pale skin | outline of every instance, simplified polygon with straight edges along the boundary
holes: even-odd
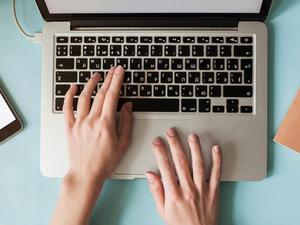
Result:
[[[133,120],[132,103],[126,103],[121,109],[119,125],[116,121],[116,113],[119,95],[124,77],[124,70],[120,65],[117,68],[113,67],[109,72],[101,88],[98,92],[90,109],[90,97],[100,79],[100,74],[94,74],[85,87],[79,98],[77,113],[75,116],[72,106],[74,97],[77,91],[77,86],[72,86],[66,95],[63,109],[65,118],[65,125],[69,149],[70,167],[69,171],[62,181],[61,189],[57,205],[49,225],[88,225],[91,213],[101,192],[104,182],[109,178],[130,145]],[[159,173],[150,171],[145,174],[148,181],[150,190],[154,198],[158,212],[167,225],[217,225],[218,204],[219,196],[219,184],[221,173],[222,154],[219,146],[214,146],[212,152],[213,163],[209,181],[206,180],[204,162],[199,137],[194,134],[189,135],[188,140],[192,158],[191,167],[189,165],[182,145],[175,128],[170,128],[166,133],[167,144],[160,136],[154,139],[152,145],[153,151],[157,161]],[[168,148],[172,152],[169,158]]]

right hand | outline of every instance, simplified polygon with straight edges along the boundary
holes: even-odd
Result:
[[[217,225],[217,220],[219,196],[219,183],[221,175],[221,166],[222,156],[220,146],[214,146],[212,152],[212,158],[213,164],[209,182],[206,182],[205,169],[203,157],[200,142],[198,136],[193,134],[189,136],[188,140],[192,158],[192,174],[190,171],[188,162],[182,145],[175,129],[172,128],[168,130],[166,137],[171,151],[172,158],[176,169],[174,169],[168,155],[167,147],[161,138],[156,138],[153,142],[153,147],[161,176],[153,172],[146,173],[147,179],[149,183],[150,189],[154,198],[158,212],[165,222],[169,225]]]

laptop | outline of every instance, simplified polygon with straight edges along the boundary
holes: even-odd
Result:
[[[155,136],[164,136],[167,128],[176,127],[187,149],[186,136],[191,133],[196,133],[200,136],[207,168],[211,167],[211,147],[217,143],[222,147],[224,158],[222,177],[223,181],[258,180],[263,179],[267,172],[267,131],[268,47],[267,29],[265,24],[272,0],[154,0],[150,1],[132,0],[35,0],[46,23],[43,30],[42,55],[42,85],[40,167],[43,175],[49,177],[63,177],[69,169],[68,153],[62,109],[65,94],[72,83],[77,84],[79,88],[74,105],[75,112],[78,96],[93,72],[99,72],[103,77],[94,93],[100,88],[108,70],[114,65],[122,65],[126,70],[124,81],[120,94],[119,107],[126,102],[133,101],[134,117],[133,139],[127,153],[114,172],[111,178],[124,179],[143,178],[146,171],[158,169],[150,144]]]

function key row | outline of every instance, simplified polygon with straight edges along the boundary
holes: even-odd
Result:
[[[200,37],[188,36],[172,36],[168,37],[164,36],[154,36],[156,37],[148,36],[125,36],[127,37],[121,36],[101,36],[97,37],[93,36],[87,36],[83,37],[75,36],[70,37],[68,36],[59,36],[55,38],[57,43],[69,43],[67,42],[76,43],[83,43],[81,42],[88,43],[111,43],[109,42],[116,43],[139,43],[137,42],[144,43],[167,43],[167,41],[170,43],[239,43],[246,44],[253,43],[253,37],[249,36],[238,37],[236,36],[231,37],[217,36],[213,37],[205,36]]]

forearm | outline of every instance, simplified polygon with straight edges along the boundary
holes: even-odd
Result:
[[[68,175],[63,180],[58,201],[53,217],[49,225],[70,225],[68,224],[77,225],[87,225],[89,221],[91,213],[101,192],[103,185],[104,181],[82,180]]]

